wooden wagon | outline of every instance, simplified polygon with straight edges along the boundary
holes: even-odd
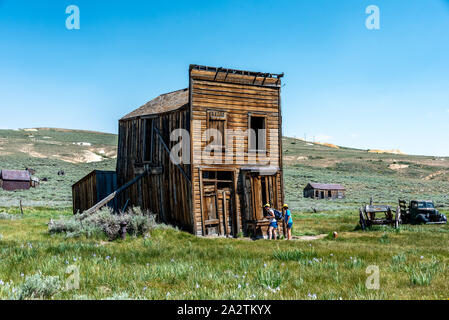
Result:
[[[400,211],[398,207],[395,211],[391,205],[381,204],[373,204],[373,201],[371,199],[370,204],[367,204],[359,209],[359,222],[362,230],[366,230],[366,228],[375,225],[391,225],[398,229],[400,221]]]

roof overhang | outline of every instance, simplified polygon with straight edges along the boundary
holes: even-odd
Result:
[[[189,68],[191,76],[195,79],[200,80],[232,83],[241,84],[246,84],[258,86],[275,87],[281,87],[281,78],[284,77],[284,73],[270,73],[250,71],[241,70],[218,67],[212,67],[192,64]]]
[[[247,171],[253,173],[257,173],[262,176],[273,175],[280,171],[280,168],[276,166],[251,166],[247,167],[241,167],[240,169],[243,171]]]

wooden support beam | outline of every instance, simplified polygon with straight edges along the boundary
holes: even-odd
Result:
[[[84,212],[85,216],[83,217],[85,217],[94,213],[100,209],[105,206],[119,194],[137,182],[146,175],[148,174],[148,171],[144,171],[144,172],[127,183],[115,191],[99,202],[89,209]]]
[[[202,235],[205,236],[206,234],[205,230],[204,213],[204,202],[203,195],[204,197],[203,186],[203,181],[202,172],[201,168],[198,168],[199,173],[199,177],[200,197],[200,205],[201,219],[202,231]],[[195,223],[196,225],[196,220]]]
[[[229,230],[227,220],[227,193],[226,191],[222,191],[223,202],[222,206],[223,214],[224,228],[224,232],[228,237],[229,233]]]
[[[158,128],[154,127],[154,129],[165,151],[169,154],[170,160],[171,160],[173,164],[175,164],[177,168],[178,168],[189,183],[191,183],[191,181],[187,174],[186,173],[180,165],[176,163],[172,157],[170,150],[164,141],[162,136]]]
[[[215,199],[215,209],[217,216],[219,220],[219,233],[220,235],[224,235],[223,226],[224,228],[222,216],[219,210],[217,209],[219,208],[218,203],[218,193],[217,186],[216,183],[214,187]]]

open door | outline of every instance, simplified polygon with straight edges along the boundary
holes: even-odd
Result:
[[[235,236],[235,219],[234,200],[235,194],[233,188],[233,172],[205,171],[204,170],[202,179],[203,201],[203,219],[205,234],[206,235]]]
[[[217,211],[217,195],[214,188],[210,186],[204,186],[203,191],[204,189],[203,199],[204,203],[203,212],[203,219],[206,231],[206,235],[213,235],[219,233],[218,226],[219,228],[219,223]]]
[[[264,206],[267,202],[274,208],[280,210],[281,195],[278,194],[278,182],[279,176],[278,174],[266,175],[262,175],[256,172],[244,172],[243,175],[244,202],[245,202],[244,217],[244,221],[247,232],[257,236],[265,235],[268,228],[269,222],[264,216]]]

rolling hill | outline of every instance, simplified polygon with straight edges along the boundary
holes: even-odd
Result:
[[[361,150],[326,144],[313,143],[286,137],[283,141],[286,199],[292,208],[299,211],[323,211],[343,209],[355,209],[372,197],[377,201],[392,203],[396,203],[398,198],[424,198],[433,199],[438,207],[449,207],[449,158],[404,155],[400,152],[389,153],[379,150]],[[15,130],[0,130],[0,169],[22,169],[26,167],[35,169],[37,178],[46,179],[39,188],[28,191],[7,192],[0,189],[0,207],[16,206],[19,200],[23,200],[24,204],[30,206],[46,206],[67,207],[71,205],[71,185],[93,169],[106,170],[114,170],[117,146],[117,135],[90,131],[44,128]],[[308,182],[341,183],[347,188],[347,198],[342,200],[312,200],[302,198],[302,190]],[[57,174],[61,170],[65,172],[64,177]]]
[[[94,169],[107,170],[114,170],[117,145],[117,136],[113,134],[85,131],[43,128],[11,130],[0,130],[0,169],[20,169],[31,168],[36,171],[35,176],[48,181],[42,181],[39,188],[23,191],[7,192],[0,189],[0,207],[17,206],[19,200],[23,200],[24,205],[34,206],[66,207],[71,206],[71,185],[85,175]],[[64,170],[65,176],[57,175],[60,170]]]

